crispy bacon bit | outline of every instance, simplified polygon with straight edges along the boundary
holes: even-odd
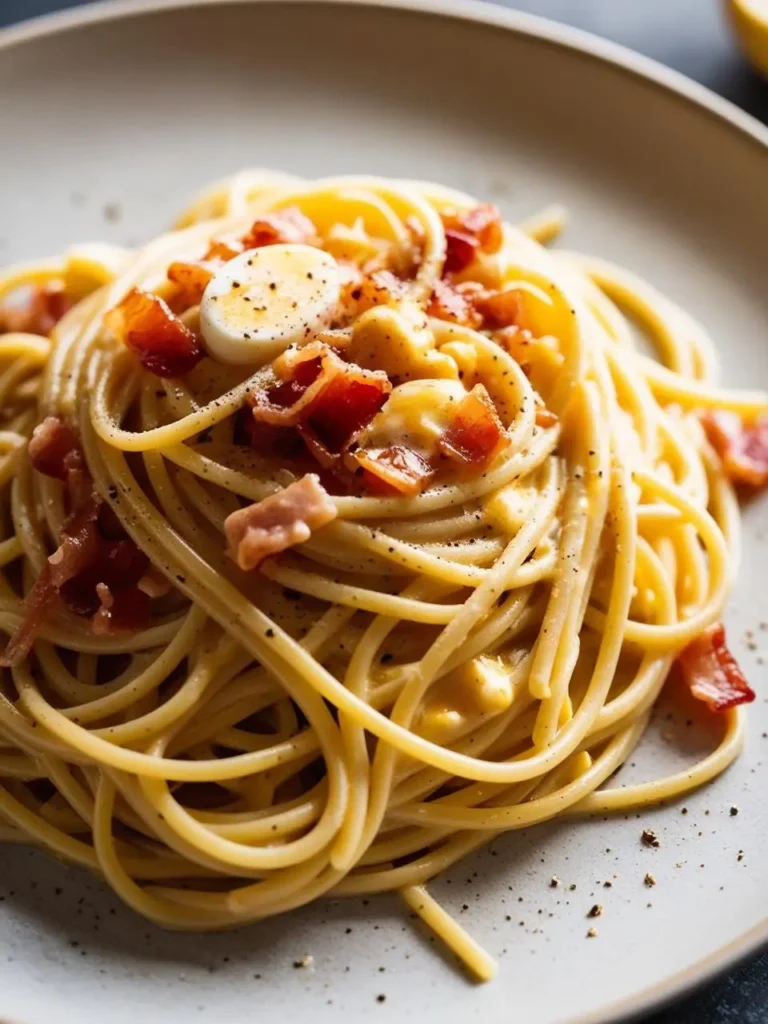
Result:
[[[302,213],[298,207],[287,207],[287,208],[263,215],[256,219],[242,240],[244,250],[275,244],[310,244],[317,240],[317,231],[313,222]]]
[[[419,494],[434,471],[428,462],[417,453],[403,446],[393,445],[383,449],[361,450],[354,453],[354,458],[363,471],[363,482],[367,490],[375,494],[390,495],[395,494],[409,496]]]
[[[148,598],[146,591],[130,602],[127,597],[150,572],[149,559],[126,534],[118,518],[107,504],[96,494],[74,431],[60,419],[48,416],[35,430],[29,444],[30,457],[35,470],[65,482],[71,510],[63,525],[59,547],[48,559],[41,573],[25,599],[24,618],[9,642],[0,665],[14,665],[27,656],[43,623],[60,597],[75,615],[92,616],[104,605],[98,588],[106,586],[116,604],[109,629],[133,629],[145,624],[148,617]],[[106,611],[98,621],[103,625]]]
[[[430,301],[426,311],[428,316],[474,328],[478,328],[482,323],[482,316],[475,308],[471,296],[459,290],[448,282],[440,280],[436,282]]]
[[[203,261],[210,262],[226,263],[243,251],[242,243],[233,243],[215,239],[210,242],[208,250],[203,257]]]
[[[710,442],[722,460],[724,470],[733,483],[760,489],[768,484],[768,416],[761,417],[752,425],[746,425],[737,414],[725,411],[715,411],[702,416],[701,421]]]
[[[477,238],[481,248],[484,252],[491,254],[498,252],[503,243],[503,225],[500,211],[494,204],[482,204],[459,216],[463,229]]]
[[[72,511],[79,508],[91,497],[93,490],[91,480],[86,468],[84,458],[74,431],[61,418],[49,416],[35,428],[29,442],[28,451],[34,469],[48,476],[66,482]]]
[[[355,364],[344,362],[326,343],[314,342],[301,349],[289,350],[275,362],[274,369],[284,380],[266,391],[257,392],[253,398],[253,417],[257,422],[282,427],[295,427],[317,460],[323,465],[329,465],[348,447],[384,404],[392,386],[384,372],[364,370]]]
[[[42,474],[64,481],[67,475],[66,457],[73,451],[78,449],[77,438],[72,428],[57,417],[49,416],[36,426],[29,441],[28,451],[34,469]]]
[[[513,287],[500,290],[484,291],[476,294],[472,300],[475,308],[482,316],[484,322],[483,326],[488,329],[505,328],[516,324],[520,311],[520,299],[518,290]]]
[[[500,211],[494,205],[484,204],[462,213],[454,211],[446,211],[441,214],[446,236],[446,256],[443,274],[460,272],[470,265],[479,249],[489,254],[498,252],[503,242],[503,228]]]
[[[149,620],[150,606],[150,596],[136,586],[127,586],[113,591],[106,583],[99,583],[96,588],[99,606],[92,619],[92,632],[100,636],[135,632],[145,627]]]
[[[464,270],[473,262],[479,243],[475,237],[463,231],[447,228],[445,232],[446,246],[446,254],[443,267],[443,274],[458,273]]]
[[[124,587],[134,587],[149,568],[149,558],[126,536],[118,540],[106,540],[97,532],[97,541],[89,564],[60,588],[61,597],[72,611],[79,615],[91,615],[99,608],[98,586],[103,583],[115,591]]]
[[[19,663],[29,654],[38,633],[53,606],[62,587],[86,568],[95,556],[98,545],[97,521],[99,510],[99,499],[93,494],[89,501],[72,513],[63,524],[60,546],[48,559],[42,571],[25,599],[24,619],[9,641],[0,663],[1,667],[10,667]]]
[[[48,336],[61,317],[72,307],[73,303],[66,295],[61,282],[50,282],[45,285],[27,286],[15,290],[5,299],[0,307],[0,334],[14,332],[30,333]]]
[[[168,266],[167,275],[168,279],[177,285],[177,291],[173,298],[173,307],[178,311],[183,311],[195,305],[199,305],[206,287],[213,276],[214,270],[212,266],[208,266],[203,262],[194,263],[174,261]]]
[[[312,532],[328,523],[336,517],[336,508],[315,474],[307,474],[302,478],[263,500],[230,514],[225,521],[225,532],[228,543],[228,553],[242,570],[249,571],[259,566],[264,559],[308,540]]]
[[[193,306],[200,304],[205,288],[218,268],[239,254],[243,248],[234,248],[232,244],[219,240],[213,240],[202,259],[193,262],[175,261],[170,264],[167,271],[167,278],[177,285],[177,290],[170,303],[173,312],[181,312]]]
[[[467,396],[460,403],[450,425],[441,438],[439,444],[440,452],[465,465],[479,467],[490,462],[507,443],[508,437],[491,399],[483,385],[477,384]]]
[[[677,662],[684,681],[695,698],[705,702],[712,711],[721,712],[741,704],[752,702],[756,696],[743,675],[736,661],[726,646],[724,626],[717,622],[689,644],[678,657]]]
[[[134,288],[124,298],[121,302],[107,313],[104,318],[105,326],[121,341],[134,351],[145,368],[156,375],[166,378],[180,376],[190,371],[203,357],[205,353],[198,339],[171,311],[165,302],[153,294]]]

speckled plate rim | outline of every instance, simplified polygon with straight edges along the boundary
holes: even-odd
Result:
[[[743,137],[748,136],[762,152],[768,166],[768,128],[732,103],[682,74],[628,48],[585,31],[529,13],[508,9],[478,0],[101,0],[92,3],[27,20],[0,30],[0,54],[15,45],[93,24],[116,21],[149,13],[197,7],[214,7],[217,3],[240,4],[309,2],[324,5],[372,6],[419,13],[486,25],[544,42],[623,71],[664,92],[671,99],[680,101],[701,115],[713,117]],[[605,1006],[598,1017],[578,1015],[563,1024],[628,1024],[664,1007],[720,975],[768,943],[768,922],[767,918],[739,937],[660,982]]]

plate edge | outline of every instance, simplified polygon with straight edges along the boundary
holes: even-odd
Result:
[[[97,0],[79,6],[28,19],[0,30],[0,52],[15,46],[84,26],[122,20],[130,17],[188,8],[215,7],[219,2],[238,5],[312,3],[321,6],[367,6],[440,16],[495,27],[540,40],[596,60],[628,73],[715,118],[723,125],[754,141],[768,159],[768,127],[733,103],[685,75],[627,47],[584,30],[542,16],[500,6],[485,0]],[[551,1024],[628,1024],[668,1005],[730,969],[768,942],[768,919],[764,919],[737,938],[654,986],[623,997],[603,1007],[597,1017],[591,1014],[565,1018]]]

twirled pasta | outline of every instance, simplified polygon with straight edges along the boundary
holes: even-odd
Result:
[[[719,389],[715,350],[698,323],[650,286],[606,262],[541,247],[558,233],[564,215],[556,207],[516,229],[507,225],[498,252],[479,255],[463,278],[532,295],[533,337],[549,337],[547,352],[531,350],[527,372],[491,331],[431,317],[430,349],[484,382],[506,420],[507,447],[484,472],[438,484],[412,496],[336,495],[336,519],[300,547],[245,574],[225,554],[224,521],[245,500],[258,502],[293,479],[289,467],[235,444],[231,426],[253,385],[252,374],[203,363],[183,379],[159,379],[105,333],[101,317],[135,287],[169,296],[166,270],[173,261],[198,259],[211,238],[242,234],[257,216],[291,206],[312,220],[321,239],[374,246],[394,265],[419,232],[421,256],[399,299],[426,309],[445,269],[445,211],[470,211],[475,200],[432,184],[344,177],[309,183],[263,172],[244,172],[205,191],[182,216],[175,230],[134,251],[84,247],[48,263],[11,269],[0,279],[0,296],[57,281],[76,302],[46,337],[14,330],[0,336],[2,539],[0,543],[0,628],[13,634],[24,617],[23,597],[58,543],[67,512],[65,487],[33,469],[25,445],[35,425],[50,415],[76,426],[93,485],[130,537],[174,586],[139,632],[94,635],[88,621],[59,605],[43,625],[31,656],[8,669],[0,707],[0,811],[4,839],[37,843],[102,875],[131,907],[164,926],[191,929],[236,927],[323,896],[397,890],[483,978],[494,966],[421,888],[431,877],[498,833],[561,815],[626,810],[681,794],[720,773],[742,748],[742,708],[727,709],[721,745],[693,769],[643,785],[601,788],[637,744],[675,656],[721,617],[738,561],[739,515],[733,489],[699,422],[700,410],[729,409],[750,423],[766,412],[767,396]],[[538,359],[548,383],[549,424],[536,423]],[[626,314],[637,320],[657,347],[658,362],[637,349]],[[485,694],[479,678],[497,680],[501,695]]]

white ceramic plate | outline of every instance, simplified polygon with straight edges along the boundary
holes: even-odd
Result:
[[[768,383],[766,276],[768,269],[768,132],[689,81],[617,47],[544,21],[459,0],[386,0],[372,7],[340,2],[156,2],[101,5],[12,30],[0,38],[0,261],[43,255],[84,237],[131,243],[159,231],[199,185],[249,163],[307,174],[361,171],[438,180],[494,200],[514,219],[552,200],[564,201],[574,213],[566,243],[617,260],[647,276],[700,317],[717,337],[730,384]],[[759,647],[768,649],[767,557],[764,503],[746,513],[745,560],[729,620],[733,648],[761,695],[751,709],[749,742],[742,760],[716,783],[684,803],[628,820],[565,822],[511,835],[455,870],[433,888],[502,964],[497,982],[474,988],[408,921],[394,898],[327,904],[236,933],[201,937],[163,933],[122,908],[99,882],[27,849],[3,849],[0,1015],[18,1024],[155,1022],[169,1024],[209,1021],[358,1022],[365,1013],[382,1022],[592,1022],[622,1019],[680,991],[768,937],[768,816],[765,811],[768,685]],[[681,761],[673,730],[690,753],[712,741],[677,721],[664,725],[620,778],[649,776]],[[640,829],[653,826],[662,840],[658,851],[640,845]],[[595,901],[605,906],[599,922],[584,919]],[[314,957],[314,969],[292,967],[305,953]],[[658,879],[652,890],[642,884],[648,870]],[[749,649],[745,631],[753,629],[758,650]]]

